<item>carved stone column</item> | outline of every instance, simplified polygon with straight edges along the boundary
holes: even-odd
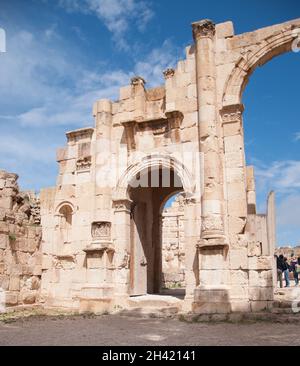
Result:
[[[135,103],[134,118],[137,121],[142,121],[144,118],[146,111],[146,95],[145,86],[146,82],[143,78],[139,76],[136,76],[131,79],[132,91],[132,93],[134,96]]]
[[[222,121],[223,135],[224,145],[226,190],[227,196],[228,229],[231,234],[243,234],[245,227],[247,215],[247,197],[246,174],[246,169],[244,147],[244,142],[242,116],[244,108],[242,104],[232,105],[224,106],[220,112]]]
[[[219,244],[225,244],[224,230],[223,203],[222,166],[220,156],[219,133],[218,134],[216,107],[217,102],[216,91],[216,73],[214,49],[215,47],[215,24],[209,20],[203,20],[192,24],[193,34],[196,50],[197,91],[198,103],[199,139],[200,151],[203,155],[203,167],[202,171],[203,177],[202,208],[202,225],[201,242],[203,246],[207,246]]]
[[[115,277],[115,288],[116,296],[125,298],[129,296],[130,266],[130,251],[131,229],[131,211],[132,201],[126,198],[124,199],[113,200],[114,220],[114,235],[115,257],[116,276]]]
[[[184,215],[183,219],[184,225],[184,235],[185,241],[184,245],[185,251],[185,281],[186,287],[185,306],[187,310],[190,310],[191,303],[194,301],[194,291],[198,284],[199,280],[199,273],[197,251],[196,247],[197,241],[199,237],[200,225],[200,221],[199,223],[200,216],[197,211],[197,202],[195,197],[184,197]]]

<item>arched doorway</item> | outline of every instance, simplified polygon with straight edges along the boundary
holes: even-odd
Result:
[[[139,172],[129,181],[128,194],[132,202],[131,212],[130,233],[130,251],[131,255],[130,276],[130,295],[134,296],[147,294],[160,293],[162,288],[162,235],[161,214],[162,208],[168,198],[176,193],[183,191],[183,184],[177,173],[171,168],[167,168],[160,165],[147,168]]]

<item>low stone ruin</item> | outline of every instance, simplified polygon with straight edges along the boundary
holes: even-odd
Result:
[[[38,301],[41,278],[41,263],[42,257],[40,248],[42,231],[40,224],[40,210],[39,199],[31,192],[20,192],[17,182],[19,176],[1,170],[0,173],[0,287],[2,296],[5,296],[5,302],[7,306],[27,304],[33,304]]]

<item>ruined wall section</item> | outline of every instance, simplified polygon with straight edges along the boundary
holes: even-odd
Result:
[[[41,278],[41,265],[42,257],[40,248],[41,240],[40,214],[39,201],[32,192],[20,192],[17,182],[18,175],[0,170],[0,291],[5,294],[5,301],[7,306],[12,306],[26,304],[33,304],[39,301],[40,286]]]

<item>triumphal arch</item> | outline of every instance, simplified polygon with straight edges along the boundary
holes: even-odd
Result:
[[[182,310],[198,313],[218,313],[258,311],[271,308],[273,299],[275,227],[274,194],[269,194],[266,214],[256,214],[254,169],[246,165],[244,149],[242,93],[252,72],[275,56],[290,50],[299,41],[300,19],[235,36],[232,22],[216,24],[207,19],[192,24],[193,44],[186,48],[186,58],[164,72],[165,84],[148,90],[142,76],[132,77],[130,85],[121,88],[118,101],[98,100],[93,105],[94,126],[67,132],[67,146],[58,150],[59,173],[56,187],[41,190],[42,250],[43,255],[40,300],[48,306],[61,306],[83,311],[110,311],[129,307],[138,297],[162,292],[162,210],[165,203],[175,193],[181,192],[181,219],[183,224],[185,293],[180,305]]]

